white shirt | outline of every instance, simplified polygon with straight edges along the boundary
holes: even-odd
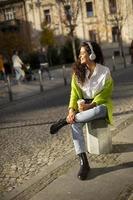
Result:
[[[79,83],[78,83],[80,88],[82,89],[84,98],[91,99],[93,99],[99,92],[103,90],[105,83],[105,82],[110,76],[110,72],[109,68],[100,64],[96,64],[96,66],[93,73],[89,79],[88,77],[90,73],[88,69],[87,71],[85,81],[83,85],[82,85]]]
[[[21,68],[23,63],[19,57],[18,55],[13,55],[12,57],[13,67],[16,68]]]

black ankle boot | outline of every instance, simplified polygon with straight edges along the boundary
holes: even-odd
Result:
[[[78,155],[80,159],[80,169],[78,173],[78,178],[81,180],[85,180],[87,177],[90,170],[90,168],[87,158],[86,153],[80,153],[82,154],[78,154]]]
[[[64,126],[68,124],[66,120],[66,117],[65,119],[61,119],[57,122],[53,124],[50,128],[50,134],[56,134],[58,131],[60,129]]]

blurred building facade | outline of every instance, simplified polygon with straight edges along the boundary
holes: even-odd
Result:
[[[27,43],[27,48],[30,48],[31,44],[31,38],[30,23],[28,22],[27,13],[25,5],[25,1],[19,0],[0,0],[0,33],[2,33],[5,35],[9,34],[7,33],[13,34],[14,32],[16,36],[20,38],[23,38],[23,42],[24,41],[26,45]]]
[[[121,30],[123,40],[125,44],[130,44],[133,38],[133,28],[132,24],[133,18],[133,0],[78,0],[79,6],[79,12],[77,18],[75,31],[74,32],[75,36],[81,40],[93,40],[105,45],[109,44],[114,45],[118,42],[118,25]],[[26,37],[32,43],[36,43],[36,45],[39,45],[39,35],[41,31],[41,25],[44,21],[49,28],[53,29],[55,36],[66,36],[68,33],[68,29],[63,22],[64,12],[59,0],[0,0],[0,31],[18,31],[22,33],[23,37]],[[71,10],[71,14],[73,14],[75,10]],[[68,3],[71,9],[71,4]],[[73,0],[72,2],[77,1],[77,0]]]

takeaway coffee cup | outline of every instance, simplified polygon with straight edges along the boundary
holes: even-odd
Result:
[[[86,101],[84,99],[80,99],[77,101],[79,112],[80,110],[80,105]]]

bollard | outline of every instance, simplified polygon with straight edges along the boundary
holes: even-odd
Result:
[[[96,120],[91,121],[93,122],[86,123],[87,145],[88,152],[92,154],[102,154],[111,153],[112,151],[112,139],[111,134],[110,127],[107,123],[105,119],[98,119]]]
[[[43,92],[44,91],[42,81],[42,74],[40,69],[38,72],[39,76],[40,86],[40,91]]]
[[[112,55],[113,65],[113,71],[117,70],[116,69],[115,57],[113,56]]]
[[[9,76],[7,76],[7,84],[8,88],[9,100],[12,101],[13,101],[13,97],[11,88],[11,84]]]
[[[66,72],[66,68],[64,64],[62,68],[63,70],[63,76],[64,84],[66,87],[67,83]]]

